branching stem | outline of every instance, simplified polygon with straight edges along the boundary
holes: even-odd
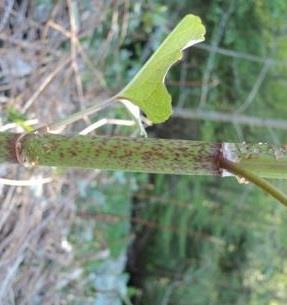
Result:
[[[231,161],[224,158],[219,161],[220,163],[221,168],[222,168],[237,176],[241,177],[254,184],[277,200],[281,203],[286,207],[287,207],[287,196],[264,179],[243,168],[237,164]]]
[[[96,112],[106,108],[110,106],[116,102],[116,97],[114,96],[100,103],[93,105],[90,107],[73,114],[68,117],[53,123],[49,124],[47,127],[47,131],[52,133],[55,132],[60,129],[64,129],[67,125],[71,124],[81,119],[86,116],[92,115]]]

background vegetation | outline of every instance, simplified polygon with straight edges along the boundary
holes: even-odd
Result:
[[[24,169],[2,166],[1,176],[29,182],[29,187],[5,185],[2,189],[0,250],[1,270],[0,298],[6,304],[59,304],[60,300],[65,304],[131,304],[217,304],[280,305],[286,304],[287,267],[285,258],[287,253],[287,213],[281,206],[252,186],[239,184],[235,179],[149,175],[68,170]],[[287,119],[286,71],[287,67],[286,21],[287,5],[285,0],[179,1],[142,0],[136,1],[54,1],[40,0],[35,1],[8,1],[6,6],[0,5],[2,12],[0,39],[1,131],[11,127],[15,130],[31,129],[31,120],[51,121],[104,99],[123,87],[138,70],[164,37],[185,14],[191,12],[200,16],[207,28],[206,42],[186,52],[184,60],[172,69],[167,78],[176,109],[207,114],[211,111],[265,118]],[[164,124],[147,128],[149,136],[214,141],[237,141],[287,143],[286,132],[266,125],[260,128],[241,124],[237,121],[227,123],[183,117],[177,110],[173,118]],[[84,120],[67,130],[74,133],[103,118],[129,120],[129,115],[124,108],[113,108],[96,114],[90,121]],[[112,125],[108,121],[103,127],[96,130],[95,134],[136,136],[138,132],[136,127]],[[48,184],[35,186],[30,179],[49,176]],[[286,192],[286,181],[277,181],[278,186]],[[12,241],[24,245],[15,250]]]

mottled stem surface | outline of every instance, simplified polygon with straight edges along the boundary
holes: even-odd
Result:
[[[216,162],[219,157],[221,146],[220,144],[215,144],[178,140],[172,140],[137,138],[81,136],[67,136],[51,134],[28,134],[23,137],[19,134],[2,133],[0,136],[0,162],[22,163],[35,166],[38,165],[48,166],[71,167],[93,168],[111,170],[120,170],[136,172],[162,173],[177,174],[219,175],[220,171]]]
[[[252,144],[212,143],[193,141],[144,138],[104,137],[86,136],[67,136],[51,134],[30,134],[24,135],[8,133],[0,133],[0,162],[20,163],[24,165],[92,168],[110,170],[121,170],[135,172],[162,173],[167,174],[206,175],[221,175],[225,173],[220,166],[220,159],[225,158],[237,163],[242,167],[250,170],[262,177],[277,178],[287,178],[287,150],[286,146],[277,147],[269,144]]]

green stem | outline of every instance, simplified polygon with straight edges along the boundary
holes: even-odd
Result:
[[[253,183],[271,195],[287,207],[286,196],[260,177],[286,178],[287,156],[287,146],[278,147],[265,144],[258,144],[212,143],[192,141],[143,138],[102,137],[84,136],[67,136],[51,134],[13,134],[0,132],[0,162],[8,162],[32,165],[67,167],[95,168],[99,169],[168,174],[203,175],[225,175],[224,169]]]
[[[248,170],[261,177],[287,179],[287,146],[278,146],[266,144],[224,143],[211,143],[195,141],[171,140],[144,138],[105,137],[85,136],[67,136],[52,134],[31,133],[27,134],[15,134],[3,132],[0,136],[0,162],[16,162],[23,160],[37,165],[94,168],[139,172],[202,175],[221,175],[222,171],[218,163],[221,158],[231,160],[242,168]]]
[[[201,142],[178,140],[171,140],[144,138],[107,137],[85,136],[67,136],[52,134],[37,134],[33,133],[22,136],[18,134],[0,133],[0,162],[8,162],[47,166],[70,167],[92,168],[110,170],[121,170],[125,171],[170,174],[205,175],[220,175],[221,173],[216,163],[220,153],[221,145],[217,144]]]
[[[267,181],[256,175],[248,170],[243,168],[237,164],[229,160],[223,158],[223,159],[220,160],[220,166],[233,174],[237,176],[242,177],[248,181],[253,183],[259,187],[261,189],[276,199],[286,207],[287,207],[287,196],[283,193],[277,189]]]
[[[110,106],[116,102],[116,97],[114,96],[100,103],[93,105],[92,106],[80,111],[76,113],[71,114],[70,116],[66,118],[53,123],[50,123],[45,129],[50,132],[56,131],[65,127],[68,125],[73,123],[87,116],[94,114],[94,113],[106,108]]]
[[[267,178],[280,179],[287,179],[287,145],[283,145],[281,146],[264,143],[249,144],[247,143],[223,143],[223,152],[224,158],[234,162],[238,164],[242,168],[246,169],[254,173],[258,176]]]

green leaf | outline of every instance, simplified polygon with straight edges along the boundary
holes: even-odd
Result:
[[[168,71],[173,64],[182,58],[182,51],[191,46],[204,40],[205,29],[199,17],[192,15],[186,15],[176,27],[168,36],[157,50],[132,80],[119,94],[118,99],[127,99],[141,108],[153,123],[160,123],[168,119],[172,112],[171,102],[171,98],[164,83],[165,77]]]

